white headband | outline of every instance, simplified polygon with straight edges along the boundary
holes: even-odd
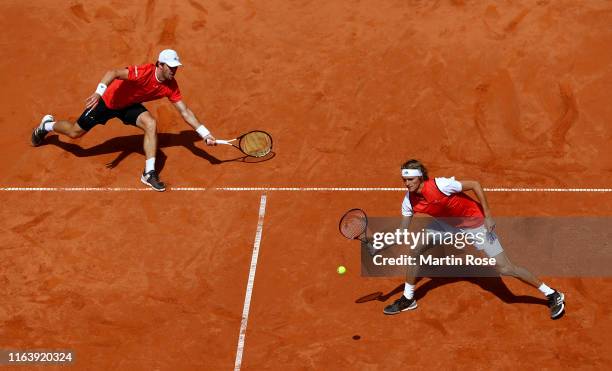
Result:
[[[411,177],[422,176],[422,174],[421,170],[417,169],[402,169],[401,173],[402,177]]]

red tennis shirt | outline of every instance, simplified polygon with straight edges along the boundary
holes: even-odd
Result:
[[[414,212],[424,213],[437,218],[450,218],[446,222],[456,227],[467,228],[475,228],[484,224],[484,214],[481,204],[462,192],[462,184],[453,178],[438,178],[425,180],[420,193],[407,193],[402,204],[402,216],[412,216]]]
[[[128,80],[115,79],[108,87],[102,98],[109,109],[121,109],[139,103],[156,100],[161,98],[166,97],[173,103],[180,101],[182,97],[177,83],[175,79],[162,82],[158,81],[155,75],[155,64],[150,63],[148,64],[128,67]]]

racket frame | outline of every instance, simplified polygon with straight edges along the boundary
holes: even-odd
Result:
[[[367,215],[364,210],[363,210],[359,208],[353,208],[344,213],[339,222],[339,226],[338,227],[340,232],[342,236],[348,239],[355,240],[359,240],[366,243],[368,242],[367,237],[368,219]],[[342,223],[346,216],[353,211],[359,211],[362,213],[365,220],[365,225],[362,232],[357,236],[353,238],[348,238],[342,231]]]
[[[252,130],[243,134],[236,138],[227,140],[219,139],[215,140],[217,144],[221,144],[230,145],[236,148],[246,155],[252,157],[259,158],[267,156],[272,150],[273,146],[273,139],[271,135],[265,131],[261,130]],[[255,156],[247,153],[242,150],[241,145],[243,138],[250,134],[255,132],[264,133],[270,139],[270,143],[269,150],[264,154],[260,156]],[[234,143],[237,142],[237,144]]]

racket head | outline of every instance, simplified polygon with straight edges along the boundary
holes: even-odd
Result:
[[[258,130],[254,130],[243,135],[239,138],[238,148],[244,153],[249,156],[256,157],[263,157],[267,155],[271,152],[273,144],[272,137],[267,133],[263,131]]]
[[[368,219],[366,213],[362,210],[358,208],[355,208],[348,211],[344,214],[340,220],[339,224],[339,228],[340,232],[345,238],[350,239],[358,239],[363,241],[365,239],[366,229],[367,231]]]

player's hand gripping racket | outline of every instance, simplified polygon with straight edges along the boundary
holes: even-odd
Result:
[[[368,224],[368,220],[367,216],[363,210],[355,208],[348,211],[344,214],[339,223],[339,228],[340,232],[345,238],[353,240],[353,239],[357,239],[363,242],[368,242],[367,240],[366,233]]]
[[[224,144],[233,146],[245,154],[252,157],[263,157],[269,154],[272,149],[272,137],[267,133],[263,131],[255,130],[242,135],[234,139],[227,140],[217,139],[216,144]]]

